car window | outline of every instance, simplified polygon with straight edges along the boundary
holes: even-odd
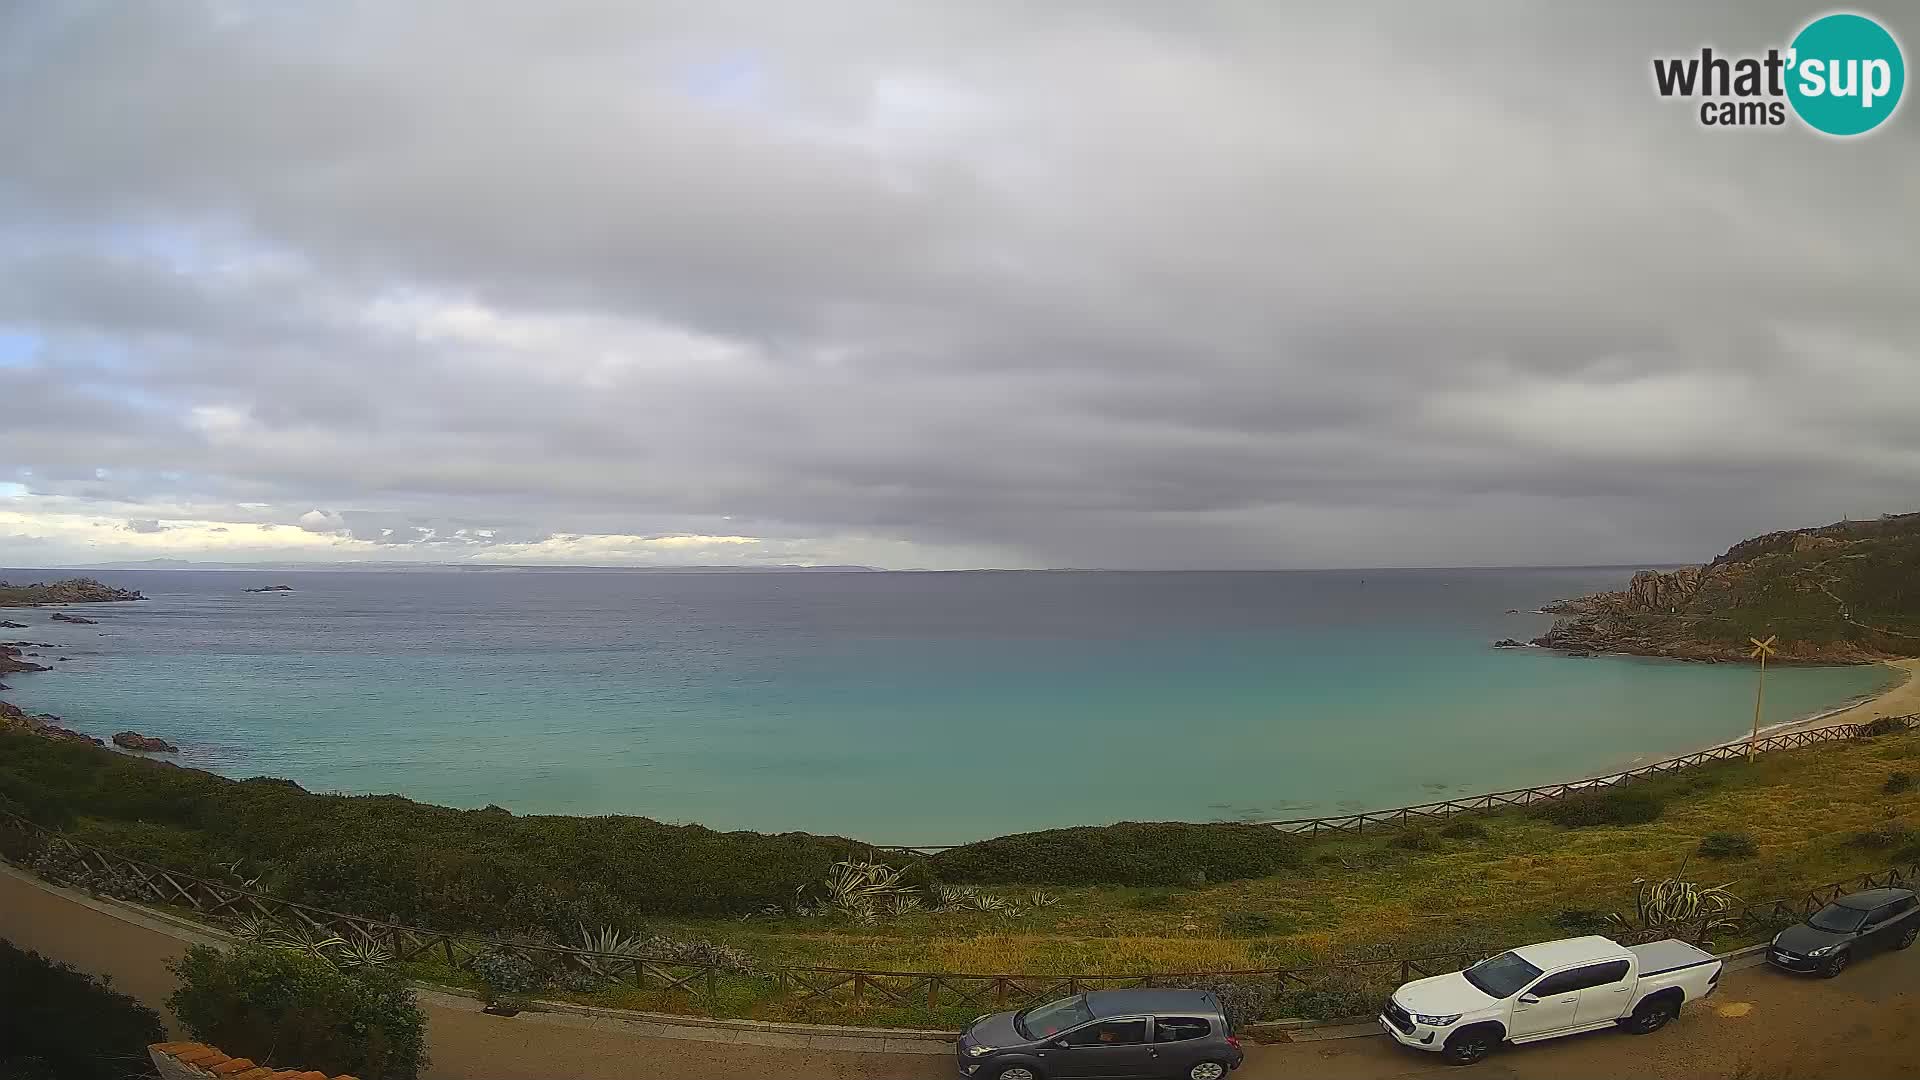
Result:
[[[1899,910],[1903,912],[1911,911],[1920,906],[1920,898],[1913,896],[1908,896],[1901,901],[1899,905]]]
[[[1829,904],[1808,918],[1807,923],[1817,929],[1842,933],[1855,931],[1861,928],[1866,912],[1856,908],[1847,907],[1837,904]]]
[[[1186,1041],[1206,1037],[1211,1031],[1210,1022],[1203,1018],[1162,1016],[1156,1019],[1154,1025],[1154,1042],[1161,1043]]]
[[[1867,920],[1867,925],[1872,926],[1882,925],[1894,918],[1901,911],[1902,903],[1895,902],[1878,907],[1871,912]]]
[[[1496,999],[1505,999],[1516,993],[1541,974],[1541,969],[1510,951],[1482,961],[1463,972],[1463,977],[1483,994]]]
[[[1626,976],[1629,966],[1628,960],[1619,960],[1583,967],[1567,974],[1573,976],[1572,984],[1566,989],[1581,990],[1604,986],[1620,982]]]
[[[1579,988],[1581,968],[1551,975],[1541,980],[1526,992],[1532,995],[1543,998],[1570,992]]]
[[[1050,1037],[1066,1029],[1094,1019],[1082,996],[1075,996],[1035,1007],[1015,1014],[1014,1025],[1023,1036],[1030,1039],[1038,1039]]]
[[[1069,1033],[1065,1038],[1070,1046],[1103,1046],[1140,1044],[1146,1041],[1147,1022],[1143,1019],[1105,1021],[1091,1025]]]

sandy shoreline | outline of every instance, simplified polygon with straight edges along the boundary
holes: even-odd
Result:
[[[1894,670],[1899,678],[1897,682],[1877,696],[1788,723],[1761,728],[1761,737],[1807,731],[1845,724],[1863,724],[1879,718],[1920,714],[1920,668],[1920,658],[1881,661],[1884,666]],[[1705,749],[1746,744],[1748,737],[1743,736],[1713,744]]]

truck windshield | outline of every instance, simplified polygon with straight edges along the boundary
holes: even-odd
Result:
[[[1851,932],[1859,929],[1867,913],[1862,910],[1831,903],[1807,919],[1808,924],[1818,929],[1833,932]]]
[[[1082,996],[1075,996],[1027,1009],[1015,1014],[1014,1025],[1023,1037],[1030,1039],[1046,1038],[1072,1027],[1090,1021],[1093,1017]]]
[[[1504,999],[1516,993],[1542,974],[1542,970],[1509,951],[1482,961],[1463,972],[1463,976],[1479,991],[1495,999]]]

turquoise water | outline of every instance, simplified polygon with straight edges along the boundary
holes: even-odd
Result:
[[[1492,638],[1538,634],[1549,618],[1505,612],[1624,581],[1621,569],[1263,573],[1009,573],[797,575],[409,572],[130,572],[98,576],[145,590],[148,603],[87,609],[99,626],[48,624],[42,611],[9,614],[32,628],[7,635],[68,645],[52,673],[11,677],[10,700],[102,737],[129,727],[181,744],[181,762],[234,776],[282,775],[315,790],[404,794],[423,801],[539,813],[625,813],[723,827],[841,833],[883,843],[940,844],[1039,827],[1130,820],[1253,820],[1375,808],[1604,772],[1744,735],[1752,719],[1753,669],[1618,658],[1571,659],[1535,650],[1491,650]],[[1875,666],[1770,670],[1766,723],[1787,722],[1883,688],[1890,671]],[[286,581],[296,593],[247,596],[244,587]]]

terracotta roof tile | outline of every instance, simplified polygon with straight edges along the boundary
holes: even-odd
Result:
[[[208,1070],[217,1076],[227,1076],[233,1074],[242,1073],[259,1067],[251,1059],[243,1058],[231,1058]]]
[[[228,1056],[219,1050],[203,1046],[197,1049],[191,1050],[174,1055],[179,1060],[188,1064],[208,1068],[228,1060]]]

